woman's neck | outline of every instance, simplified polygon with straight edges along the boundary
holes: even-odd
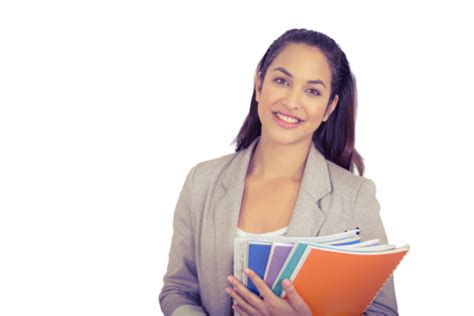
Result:
[[[261,135],[259,140],[254,149],[248,170],[247,175],[265,180],[278,180],[283,179],[297,181],[301,181],[304,171],[306,159],[309,152],[310,144],[302,142],[290,144],[281,144],[273,142],[262,135]]]

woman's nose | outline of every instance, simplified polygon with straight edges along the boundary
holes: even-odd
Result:
[[[287,107],[292,108],[297,108],[299,103],[299,92],[298,90],[293,88],[294,89],[289,89],[289,91],[286,97],[284,102]]]

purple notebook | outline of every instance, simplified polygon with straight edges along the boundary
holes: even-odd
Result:
[[[272,288],[275,281],[289,254],[294,244],[288,243],[281,243],[273,242],[268,261],[267,267],[265,273],[264,280],[269,287]]]

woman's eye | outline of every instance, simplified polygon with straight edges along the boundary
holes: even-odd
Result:
[[[314,91],[310,93],[318,96],[320,95],[320,92],[318,90],[314,89],[308,89],[312,91]]]
[[[284,79],[282,78],[277,78],[273,80],[275,81],[273,82],[278,82],[276,83],[280,84],[288,82]],[[320,93],[318,90],[314,89],[308,89],[313,92],[310,93],[314,95],[319,97]]]
[[[286,80],[282,78],[276,78],[274,81],[280,84],[280,83],[285,82],[286,82]]]

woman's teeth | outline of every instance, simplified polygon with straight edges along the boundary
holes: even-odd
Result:
[[[297,123],[301,121],[299,120],[294,118],[288,117],[284,115],[277,112],[276,114],[278,117],[279,118],[284,121],[290,123]]]

